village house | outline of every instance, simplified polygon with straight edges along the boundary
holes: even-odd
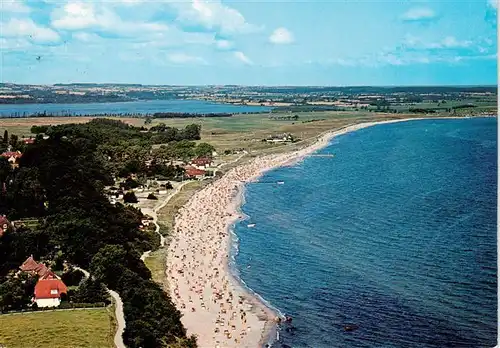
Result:
[[[28,259],[27,258],[19,268],[22,272],[25,272],[34,275],[38,275],[40,279],[44,279],[57,278],[57,274],[56,276],[45,264],[36,262],[33,257],[33,255],[31,255]]]
[[[205,176],[206,175],[206,171],[197,168],[191,167],[186,167],[185,170],[186,176],[189,178],[195,178],[199,180],[203,179]]]
[[[6,151],[0,155],[2,157],[7,158],[8,162],[10,163],[12,167],[17,167],[18,165],[18,159],[22,157],[22,153],[19,151]]]
[[[56,307],[60,305],[61,299],[61,295],[67,294],[67,287],[57,275],[48,268],[45,264],[36,262],[32,255],[19,267],[22,272],[25,272],[34,275],[38,275],[39,278],[35,286],[33,301],[37,304],[38,307]]]
[[[36,283],[34,291],[34,301],[38,307],[56,307],[60,305],[61,301],[61,296],[66,295],[68,291],[66,285],[59,279],[56,278],[52,279],[41,279]]]
[[[0,236],[1,238],[6,231],[7,233],[7,231],[12,224],[9,222],[5,215],[1,216],[0,217]]]
[[[278,135],[272,135],[265,139],[266,142],[271,142],[275,143],[280,142],[293,142],[293,136],[289,133],[284,133],[286,134]]]
[[[212,163],[212,160],[209,158],[205,157],[201,157],[199,158],[193,159],[190,164],[191,164],[191,166],[197,169],[202,170],[206,169],[210,167]]]
[[[32,144],[34,144],[35,140],[34,138],[26,138],[22,139],[23,143],[27,145]]]

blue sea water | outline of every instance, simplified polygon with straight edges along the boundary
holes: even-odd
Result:
[[[88,103],[66,104],[0,104],[0,117],[21,117],[30,115],[36,113],[44,113],[58,115],[65,115],[110,114],[121,114],[125,113],[140,114],[150,114],[158,112],[212,113],[234,113],[270,111],[271,107],[257,106],[237,105],[217,103],[199,100],[144,100],[140,101],[103,103]]]
[[[296,165],[273,170],[260,179],[261,183],[247,184],[242,210],[249,218],[234,225],[239,242],[239,251],[235,258],[239,275],[246,285],[283,313],[292,316],[294,322],[280,329],[280,341],[273,346],[311,347],[494,347],[497,340],[497,118],[474,118],[447,120],[427,120],[378,125],[337,137],[318,153],[335,153],[335,158],[309,157]],[[345,324],[357,324],[358,330],[344,331]],[[268,184],[280,180],[284,185]],[[248,223],[256,223],[254,228],[247,228]]]

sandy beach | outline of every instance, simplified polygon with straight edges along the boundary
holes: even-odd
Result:
[[[222,348],[239,347],[262,347],[268,339],[277,315],[254,296],[245,291],[228,271],[228,262],[230,239],[229,227],[242,217],[239,208],[245,183],[255,180],[265,172],[279,166],[294,164],[305,156],[327,145],[333,137],[377,124],[408,121],[404,119],[353,125],[321,135],[314,144],[298,151],[256,158],[249,163],[232,169],[221,178],[200,191],[180,210],[175,218],[175,231],[168,250],[167,267],[167,274],[170,286],[171,297],[183,316],[182,321],[189,333],[197,335],[199,347],[218,347]]]

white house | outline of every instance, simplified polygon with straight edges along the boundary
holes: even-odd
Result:
[[[67,288],[65,284],[59,279],[53,278],[55,279],[40,279],[35,286],[34,295],[34,301],[38,307],[56,307],[60,305],[61,301],[61,295],[67,294]]]

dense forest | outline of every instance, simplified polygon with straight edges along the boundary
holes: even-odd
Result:
[[[0,306],[21,307],[25,304],[22,294],[32,293],[33,282],[20,282],[11,275],[29,255],[53,264],[63,261],[90,270],[95,280],[118,292],[123,299],[126,324],[124,340],[128,347],[196,347],[195,337],[188,337],[180,320],[181,314],[174,306],[168,294],[157,284],[151,280],[151,273],[140,259],[140,254],[158,246],[158,235],[139,230],[142,214],[138,209],[120,204],[112,205],[104,193],[104,187],[113,184],[112,169],[117,169],[119,161],[109,163],[104,156],[119,158],[118,152],[136,147],[147,149],[154,143],[155,132],[142,133],[138,130],[121,122],[109,120],[96,120],[86,124],[43,127],[34,130],[40,133],[33,144],[25,146],[17,168],[12,168],[5,158],[0,158],[0,215],[5,214],[11,221],[26,218],[36,219],[36,224],[7,231],[0,240]],[[173,144],[199,138],[199,126],[194,125],[178,131]],[[6,140],[0,138],[2,148],[13,147],[13,139],[6,134]],[[81,293],[74,296],[85,297],[85,286]],[[10,293],[21,294],[13,299]],[[88,284],[87,287],[100,285]]]
[[[135,127],[117,120],[99,118],[84,124],[74,124],[51,126],[33,126],[31,132],[38,134],[79,137],[87,139],[95,145],[96,157],[101,161],[103,166],[112,176],[125,177],[131,174],[135,174],[146,177],[153,177],[160,175],[171,180],[180,180],[184,172],[181,167],[173,165],[173,161],[180,160],[187,161],[195,157],[210,156],[215,149],[207,143],[196,143],[195,141],[200,139],[201,126],[194,124],[188,125],[182,129],[167,126],[161,123],[148,129],[141,127]],[[151,161],[150,165],[146,166],[147,161]],[[153,149],[152,145],[160,145]]]

